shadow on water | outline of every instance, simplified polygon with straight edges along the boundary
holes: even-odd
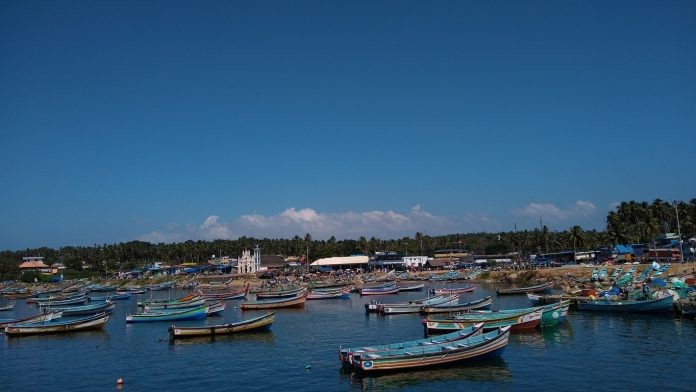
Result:
[[[265,331],[260,332],[211,336],[198,337],[192,338],[169,340],[170,346],[176,346],[199,345],[219,343],[223,344],[226,343],[235,343],[250,342],[256,344],[260,344],[273,345],[276,340],[272,331]]]
[[[459,381],[504,383],[512,380],[512,374],[503,358],[495,357],[457,365],[456,364],[444,367],[437,367],[413,371],[392,372],[377,374],[362,375],[354,371],[341,369],[340,374],[341,378],[348,379],[351,389],[359,389],[363,391],[384,391],[409,387],[422,386],[433,383]]]

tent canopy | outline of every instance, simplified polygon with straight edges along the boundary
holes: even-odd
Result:
[[[334,257],[318,259],[310,264],[312,266],[332,266],[349,265],[364,264],[368,264],[369,258],[368,256],[348,256],[346,257]]]

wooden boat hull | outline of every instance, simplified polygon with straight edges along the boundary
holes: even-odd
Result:
[[[62,300],[58,300],[38,301],[37,304],[41,307],[61,306],[68,305],[78,305],[86,303],[89,297],[83,295],[78,297]]]
[[[146,313],[130,315],[126,317],[126,323],[149,322],[171,321],[184,320],[193,320],[206,318],[207,306],[202,306],[200,307],[179,312],[165,313]]]
[[[398,286],[393,288],[381,290],[376,290],[368,289],[370,290],[362,289],[361,288],[360,294],[361,296],[372,295],[379,295],[398,294],[399,290]]]
[[[671,312],[673,309],[673,303],[674,301],[672,296],[668,296],[663,298],[643,301],[613,301],[599,300],[584,302],[578,302],[577,305],[578,310],[613,312],[645,313],[664,312]]]
[[[0,328],[13,324],[27,324],[41,322],[45,322],[57,319],[62,317],[62,311],[53,311],[39,314],[34,316],[27,317],[22,319],[18,319],[7,321],[0,322]]]
[[[247,332],[255,332],[270,328],[274,320],[275,312],[271,312],[262,316],[236,323],[218,325],[214,325],[202,327],[177,327],[173,325],[169,328],[170,337],[172,340],[177,339],[207,336],[213,337],[217,335],[224,335]]]
[[[522,313],[512,313],[506,316],[505,314],[495,314],[487,318],[485,314],[471,315],[464,314],[462,318],[458,318],[453,320],[432,320],[428,319],[424,320],[424,324],[427,334],[436,333],[446,333],[458,329],[466,328],[475,323],[483,322],[485,330],[503,327],[510,326],[513,331],[532,329],[540,325],[543,309],[540,308],[533,311]]]
[[[145,308],[152,311],[157,310],[182,309],[188,308],[199,307],[205,303],[205,298],[200,298],[198,299],[184,302],[163,304],[154,303],[145,306]]]
[[[549,289],[553,286],[553,282],[549,282],[540,285],[534,286],[517,288],[501,289],[497,289],[496,292],[499,295],[507,295],[520,294],[524,294],[532,292],[539,292],[544,291]]]
[[[271,309],[279,308],[298,307],[303,307],[307,299],[307,294],[302,295],[294,298],[266,301],[247,302],[240,305],[241,310]]]
[[[346,299],[350,298],[350,290],[341,290],[343,291],[329,292],[313,291],[309,292],[307,296],[307,300],[333,299]]]
[[[417,285],[404,287],[403,286],[399,286],[399,290],[400,292],[409,291],[416,291],[423,290],[425,286],[425,284],[421,284]]]
[[[109,318],[109,314],[101,313],[96,315],[89,317],[62,323],[52,323],[48,322],[25,324],[13,324],[5,327],[5,333],[9,336],[17,336],[42,334],[63,333],[73,332],[96,329],[100,329],[105,325]]]
[[[0,311],[8,311],[13,309],[16,303],[17,302],[12,302],[4,306],[0,307]]]
[[[96,305],[86,305],[70,307],[51,307],[47,309],[62,311],[64,316],[90,315],[93,314],[105,312],[110,312],[115,306],[114,302],[107,301],[103,303]]]
[[[396,350],[401,350],[409,348],[417,348],[425,346],[429,346],[435,344],[440,344],[465,339],[481,333],[483,327],[483,323],[476,324],[464,329],[458,330],[448,334],[435,337],[431,337],[410,341],[381,345],[352,348],[339,348],[339,359],[344,367],[350,367],[354,365],[354,356],[366,353],[375,354],[389,352]]]
[[[449,295],[457,293],[461,293],[472,292],[476,289],[474,285],[469,285],[469,286],[457,288],[450,288],[436,289],[435,288],[434,293],[438,295]]]
[[[469,302],[464,304],[446,305],[440,305],[422,306],[419,312],[426,314],[449,313],[464,312],[476,309],[482,309],[487,308],[491,306],[493,301],[492,296],[488,296],[478,300]]]
[[[458,341],[436,345],[426,349],[417,350],[391,355],[362,355],[356,359],[356,367],[362,372],[392,371],[442,365],[463,361],[490,355],[499,355],[508,343],[509,335],[509,328],[503,328],[484,335],[481,335]]]
[[[260,292],[256,294],[256,299],[262,299],[281,298],[294,297],[298,295],[303,289],[298,288],[298,289],[289,290],[276,292]]]

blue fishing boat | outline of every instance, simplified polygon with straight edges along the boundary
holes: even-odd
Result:
[[[389,371],[437,366],[487,356],[499,355],[508,343],[510,327],[502,327],[487,333],[473,336],[457,341],[418,347],[378,353],[365,353],[354,356],[355,369],[362,372]]]
[[[381,352],[389,352],[395,350],[401,350],[409,348],[417,348],[423,346],[429,346],[435,344],[439,344],[456,341],[470,337],[476,334],[480,334],[484,323],[479,323],[457,331],[442,335],[409,341],[387,344],[367,346],[351,348],[345,348],[339,347],[339,358],[345,368],[353,365],[353,356],[357,354],[368,353],[377,354]]]
[[[125,318],[127,323],[145,322],[171,321],[180,320],[191,320],[202,319],[206,317],[206,313],[209,307],[205,305],[195,308],[187,309],[177,312],[162,312],[144,313],[129,315]]]
[[[72,332],[95,329],[100,329],[105,325],[109,318],[109,314],[105,313],[98,314],[79,319],[65,320],[55,322],[51,321],[16,324],[12,324],[5,327],[5,333],[9,336],[34,335],[38,334],[61,333]]]
[[[606,299],[586,301],[586,302],[581,301],[577,303],[578,310],[613,312],[645,313],[656,312],[672,312],[674,299],[669,295],[663,298],[638,301],[628,300],[610,300]]]
[[[65,307],[64,306],[58,307],[48,307],[47,310],[59,311],[63,311],[63,316],[67,316],[88,315],[105,312],[111,312],[115,306],[114,302],[109,301],[107,300],[106,302],[86,305]]]

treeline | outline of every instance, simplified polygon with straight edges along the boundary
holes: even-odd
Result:
[[[205,263],[212,255],[238,257],[244,251],[258,245],[263,253],[287,256],[304,256],[308,251],[310,260],[326,257],[356,254],[372,254],[377,251],[389,250],[412,255],[433,255],[434,250],[463,248],[476,254],[496,254],[519,252],[522,257],[536,253],[545,253],[566,250],[583,250],[596,249],[604,245],[634,243],[652,243],[660,232],[676,232],[678,208],[681,231],[687,238],[696,235],[696,199],[674,205],[658,199],[651,203],[630,201],[622,203],[607,215],[605,231],[584,230],[577,225],[563,231],[550,231],[546,226],[532,230],[514,231],[495,233],[474,233],[431,236],[418,232],[412,237],[384,240],[377,237],[340,240],[332,237],[327,240],[315,240],[308,234],[287,239],[278,239],[243,237],[234,240],[192,241],[153,244],[141,241],[87,246],[68,246],[57,249],[42,248],[0,252],[0,279],[12,279],[19,275],[18,266],[24,256],[43,256],[47,264],[61,262],[72,272],[82,271],[82,261],[91,265],[90,273],[102,274],[120,270],[130,270],[157,262],[176,264],[187,262]]]

